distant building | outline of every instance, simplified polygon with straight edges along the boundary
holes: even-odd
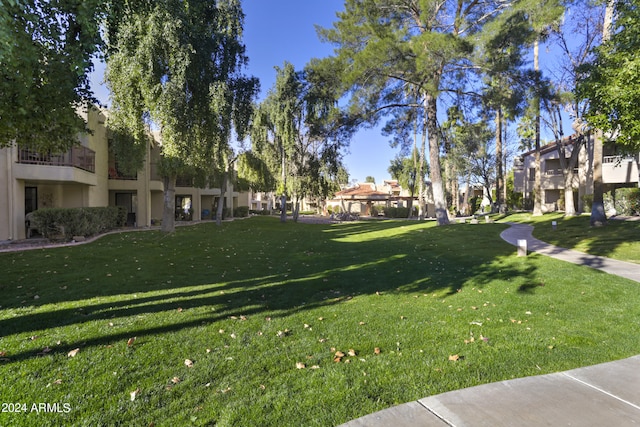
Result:
[[[385,180],[381,186],[374,183],[358,183],[354,186],[346,187],[335,193],[334,197],[326,201],[326,206],[331,209],[357,213],[364,216],[370,216],[374,206],[379,208],[390,207],[408,207],[408,202],[412,199],[412,206],[418,208],[418,199],[417,195],[411,196],[410,191],[401,187],[397,180]],[[435,216],[435,207],[428,187],[427,216]]]
[[[558,143],[554,141],[540,148],[541,162],[542,212],[548,212],[558,210],[563,203],[565,186],[558,148]],[[635,157],[619,155],[614,144],[605,144],[603,148],[602,170],[604,189],[605,193],[616,188],[638,186],[638,169]],[[593,194],[593,136],[583,145],[579,154],[572,186],[574,194],[574,202],[578,211],[583,211],[583,195]],[[514,161],[514,191],[523,193],[525,199],[532,198],[535,180],[535,150],[531,150],[517,157]],[[564,139],[567,161],[575,146],[575,136],[571,136]]]

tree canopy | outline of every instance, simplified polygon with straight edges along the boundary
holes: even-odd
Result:
[[[577,87],[578,97],[589,99],[590,103],[586,119],[593,127],[603,130],[609,137],[615,139],[617,145],[629,151],[637,152],[640,147],[640,119],[637,108],[640,104],[640,7],[637,2],[615,1],[616,18],[611,29],[611,37],[595,49],[595,60],[579,69],[584,74]]]
[[[103,0],[61,0],[55,1],[33,0],[10,0],[2,2],[0,9],[0,148],[11,145],[15,142],[38,150],[63,152],[77,142],[77,133],[85,130],[86,122],[77,114],[79,109],[94,101],[88,75],[93,68],[92,60],[99,51],[102,42],[99,27],[104,11]]]
[[[241,40],[244,15],[239,0],[228,0],[213,2],[202,0],[162,0],[151,2],[112,3],[107,22],[106,79],[112,94],[112,122],[117,128],[128,130],[138,144],[146,143],[145,132],[152,126],[157,127],[161,135],[161,172],[165,180],[165,212],[163,216],[163,229],[170,232],[173,228],[173,191],[177,175],[186,170],[209,175],[215,166],[226,163],[222,160],[234,128],[239,140],[247,133],[250,119],[249,109],[258,86],[257,80],[243,76],[242,71],[248,60]]]

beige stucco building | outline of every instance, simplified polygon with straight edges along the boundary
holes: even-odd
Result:
[[[555,141],[541,147],[541,164],[542,212],[549,212],[558,210],[559,200],[563,198],[565,185],[557,145]],[[638,186],[638,170],[636,158],[617,154],[614,146],[605,144],[603,148],[602,173],[605,193],[615,188],[634,186]],[[582,195],[593,194],[593,137],[591,137],[581,147],[572,185],[575,205],[582,212]],[[514,164],[514,191],[524,193],[525,198],[530,197],[534,188],[535,174],[535,151],[529,151],[516,158]],[[567,137],[565,141],[567,162],[575,146],[572,137]]]
[[[106,126],[106,112],[92,106],[89,111],[80,113],[86,121],[91,133],[79,135],[78,144],[64,154],[41,153],[21,148],[19,142],[8,148],[0,149],[0,241],[24,239],[26,235],[25,217],[29,212],[48,207],[79,207],[124,206],[127,210],[128,226],[146,227],[157,224],[162,217],[164,186],[157,167],[160,156],[160,141],[148,146],[143,167],[134,177],[119,173],[116,160],[109,152],[108,132]],[[196,188],[191,181],[179,178],[176,185],[176,220],[197,220],[214,218],[216,205],[221,193],[219,188]],[[230,185],[225,193],[225,206],[232,208],[238,206],[238,195]]]

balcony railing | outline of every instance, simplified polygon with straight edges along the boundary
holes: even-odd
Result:
[[[23,148],[18,151],[18,163],[39,165],[75,167],[90,172],[95,173],[95,152],[87,147],[79,146],[71,148],[68,152],[58,154],[46,153],[42,153],[32,150]]]

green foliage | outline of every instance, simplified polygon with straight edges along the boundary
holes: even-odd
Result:
[[[589,99],[589,113],[585,116],[589,124],[615,138],[617,144],[630,152],[636,152],[640,147],[640,120],[637,107],[640,103],[640,9],[636,2],[615,1],[617,19],[613,25],[611,38],[596,49],[594,60],[580,68],[582,77],[576,88],[576,96],[580,99]]]
[[[61,0],[57,1],[29,0],[2,2],[0,11],[0,148],[15,143],[43,151],[64,152],[77,141],[77,133],[85,131],[85,122],[78,114],[78,108],[85,108],[88,101],[95,101],[90,88],[89,72],[93,69],[92,59],[101,45],[99,25],[104,9],[104,0]]]
[[[640,215],[640,189],[636,187],[637,188],[619,188],[604,194],[604,204],[611,206],[616,210],[617,215],[633,216]]]
[[[593,204],[593,194],[583,194],[582,197],[583,207],[583,211],[587,212],[591,211]]]
[[[233,216],[238,218],[243,217],[247,217],[249,214],[249,207],[247,206],[239,206],[233,209]]]
[[[37,229],[45,238],[56,238],[61,236],[64,240],[69,240],[75,236],[82,236],[86,237],[96,235],[115,228],[123,226],[126,221],[126,211],[121,207],[111,207],[69,208],[51,208],[41,209],[33,212],[32,217],[32,226]]]
[[[239,137],[243,137],[247,129],[251,98],[255,95],[258,85],[256,80],[242,75],[241,71],[247,60],[244,46],[241,41],[243,16],[240,4],[237,0],[228,0],[216,2],[196,1],[185,3],[166,0],[148,4],[124,3],[110,11],[106,31],[108,36],[106,80],[112,92],[113,115],[119,129],[126,128],[138,143],[142,143],[145,125],[153,122],[161,129],[163,168],[166,175],[179,172],[186,167],[209,172],[222,147],[226,147],[234,125]]]

